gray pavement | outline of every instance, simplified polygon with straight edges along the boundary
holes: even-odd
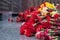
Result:
[[[3,21],[0,21],[0,40],[38,40],[34,38],[36,37],[27,37],[23,35],[20,35],[19,33],[19,29],[21,25],[21,23],[15,23],[17,22],[10,23],[9,24],[7,20]]]

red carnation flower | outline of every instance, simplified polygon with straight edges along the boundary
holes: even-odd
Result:
[[[20,27],[20,34],[22,34],[23,36],[24,32],[24,27],[22,27],[24,26]]]
[[[33,35],[35,33],[35,29],[32,25],[30,29],[30,30]],[[33,31],[32,32],[32,30],[33,30]]]
[[[31,33],[29,29],[25,29],[24,31],[26,32],[24,34],[28,37],[32,36],[31,35]]]
[[[56,14],[54,16],[55,22],[56,20],[59,16],[60,15]]]
[[[24,11],[24,20],[27,21],[28,20],[27,15],[29,14],[28,11]]]
[[[41,20],[40,16],[37,16],[38,22],[41,22]]]
[[[48,29],[45,29],[44,31],[44,35],[45,37],[48,33]]]
[[[51,26],[52,25],[48,22],[42,22],[43,28],[50,28]]]
[[[50,22],[50,16],[47,15],[46,18],[47,22]]]
[[[44,1],[44,5],[46,8],[46,3]]]
[[[20,22],[20,18],[18,16],[16,19],[16,22]]]
[[[58,26],[59,31],[60,30],[60,26]]]
[[[38,31],[35,35],[36,38],[38,39],[42,38],[42,34],[43,36],[42,32]]]
[[[19,17],[23,17],[23,13],[21,11],[18,15]]]
[[[28,25],[25,24],[26,22],[20,27],[20,34],[24,34],[25,31],[23,30],[28,29]]]
[[[31,24],[32,21],[33,24],[34,20],[34,17],[32,17],[28,20]]]
[[[36,32],[40,31],[42,29],[42,25],[37,25]]]
[[[8,22],[10,22],[10,16],[8,19]]]
[[[27,28],[30,29],[30,30],[33,34],[35,31],[35,29],[32,24],[33,24],[33,22],[29,22],[28,20],[27,25],[28,25]],[[33,30],[33,31],[32,32],[32,30]]]
[[[51,36],[46,36],[48,35],[44,36],[44,40],[52,40]]]

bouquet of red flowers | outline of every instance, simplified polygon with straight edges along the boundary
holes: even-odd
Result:
[[[51,7],[52,4],[51,4],[47,2],[41,5],[40,6],[39,10],[32,8],[27,9],[29,10],[25,10],[23,15],[23,17],[21,13],[20,15],[19,13],[19,17],[21,15],[21,16],[23,20],[24,18],[25,22],[22,26],[21,24],[20,30],[20,34],[24,35],[28,37],[33,36],[31,35],[35,35],[36,38],[45,40],[49,40],[56,39],[54,36],[55,34],[55,37],[57,32],[57,34],[59,33],[55,30],[59,30],[60,24],[59,25],[60,21],[59,22],[60,19],[59,14],[56,10]],[[17,17],[16,20],[18,22],[19,22],[21,18]],[[46,5],[49,4],[51,6]],[[54,8],[54,5],[53,6]],[[51,8],[51,9],[50,10],[50,8]]]

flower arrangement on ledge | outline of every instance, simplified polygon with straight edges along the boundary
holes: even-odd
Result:
[[[20,29],[20,31],[19,31],[21,35],[24,35],[28,37],[35,36],[35,38],[46,40],[54,40],[52,39],[57,40],[58,36],[60,35],[58,31],[60,30],[60,17],[58,11],[57,11],[55,6],[52,4],[48,2],[45,2],[43,3],[39,6],[40,7],[36,9],[36,7],[32,7],[27,9],[23,12],[20,12],[16,19],[16,22],[20,22],[21,20],[25,20],[24,21],[21,26]]]

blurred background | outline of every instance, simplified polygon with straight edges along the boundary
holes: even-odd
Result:
[[[54,3],[54,4],[59,3],[60,4],[60,0],[0,0],[0,20],[3,20],[4,18],[6,19],[8,15],[9,16],[10,15],[10,16],[16,16],[19,12],[23,11],[28,8],[32,6],[36,6],[36,7],[39,6],[40,4],[43,3],[44,1],[47,1],[51,3]],[[6,18],[5,18],[6,17]]]

